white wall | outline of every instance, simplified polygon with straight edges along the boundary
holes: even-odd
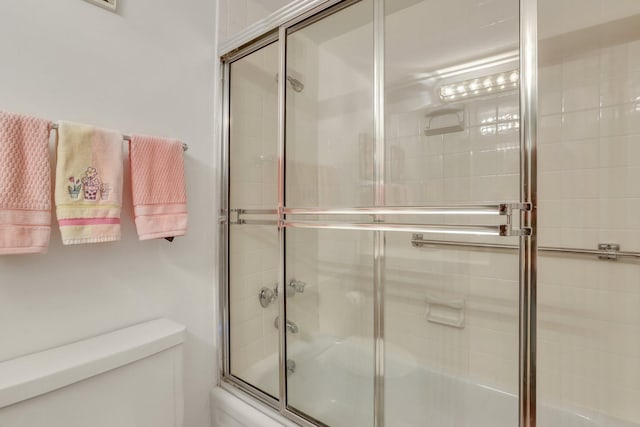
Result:
[[[125,188],[122,242],[62,247],[57,227],[53,228],[49,253],[43,256],[0,257],[0,360],[5,360],[161,316],[167,317],[188,326],[188,337],[185,348],[185,427],[209,426],[208,392],[216,380],[213,317],[214,288],[215,223],[213,219],[214,143],[215,1],[193,0],[176,2],[151,0],[120,1],[118,13],[112,13],[80,0],[61,0],[53,2],[22,0],[0,2],[0,108],[52,119],[66,119],[134,132],[179,138],[189,143],[186,165],[190,218],[190,234],[171,243],[163,240],[138,242],[132,217],[130,191]]]
[[[220,42],[223,42],[261,19],[265,18],[280,8],[297,0],[218,0],[219,7],[218,35]]]

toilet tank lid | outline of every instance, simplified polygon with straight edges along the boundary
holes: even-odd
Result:
[[[51,349],[10,360],[0,363],[0,408],[14,404],[69,385],[147,357],[183,343],[185,338],[185,327],[168,319],[157,319]]]

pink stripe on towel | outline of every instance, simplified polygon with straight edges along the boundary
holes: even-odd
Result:
[[[187,226],[187,217],[186,194],[182,142],[175,140],[171,140],[147,136],[133,135],[130,146],[132,193],[136,226],[140,240],[180,236],[186,234]]]
[[[59,226],[80,226],[93,225],[116,224],[120,224],[120,218],[73,218],[69,219],[59,219]]]
[[[0,111],[0,254],[45,253],[49,244],[51,211],[51,175],[49,157],[49,121]]]

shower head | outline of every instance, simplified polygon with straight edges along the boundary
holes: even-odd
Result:
[[[287,75],[287,80],[290,84],[293,90],[298,93],[302,92],[304,88],[304,84],[302,82],[295,78],[289,75]],[[276,74],[276,83],[278,80],[278,74]]]
[[[287,76],[287,80],[291,85],[291,86],[294,91],[299,93],[303,91],[304,88],[304,84],[298,80],[290,76]]]

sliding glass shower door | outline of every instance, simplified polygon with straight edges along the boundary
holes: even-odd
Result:
[[[305,426],[320,425],[340,427],[515,427],[532,417],[525,412],[531,407],[530,310],[529,294],[532,248],[531,139],[521,132],[521,98],[520,12],[517,0],[460,3],[444,0],[362,0],[328,2],[291,19],[251,47],[232,53],[226,63],[228,96],[229,196],[225,241],[229,255],[226,293],[229,359],[224,378],[278,409],[281,414]]]
[[[226,307],[229,325],[227,370],[234,377],[273,397],[279,396],[278,365],[278,332],[273,323],[278,315],[278,305],[270,303],[277,291],[279,246],[277,224],[250,223],[237,223],[228,225],[228,282]],[[278,45],[274,42],[229,64],[229,85],[228,124],[229,154],[228,195],[229,211],[234,212],[244,211],[275,212],[278,204],[277,181],[277,104]]]
[[[289,29],[286,40],[287,77],[304,83],[303,90],[289,82],[286,87],[285,207],[309,209],[305,215],[290,214],[286,217],[292,226],[286,229],[286,250],[285,285],[287,291],[286,320],[298,327],[287,334],[287,361],[296,368],[287,377],[288,406],[293,410],[331,426],[360,427],[371,426],[373,422],[373,306],[371,301],[373,231],[305,228],[341,219],[314,210],[372,206],[374,198],[373,151],[374,114],[373,109],[373,1],[365,0],[332,12],[321,19],[305,21]],[[348,221],[368,221],[369,216],[348,216]],[[296,287],[296,283],[304,285],[304,290]]]
[[[438,0],[402,2],[387,0],[385,19],[385,205],[420,206],[519,201],[520,194],[519,6],[517,1],[465,2]],[[444,235],[394,232],[385,234],[384,268],[385,340],[385,425],[434,427],[475,426],[518,426],[519,238],[452,234]],[[443,223],[465,224],[487,222],[477,215],[438,216]]]

